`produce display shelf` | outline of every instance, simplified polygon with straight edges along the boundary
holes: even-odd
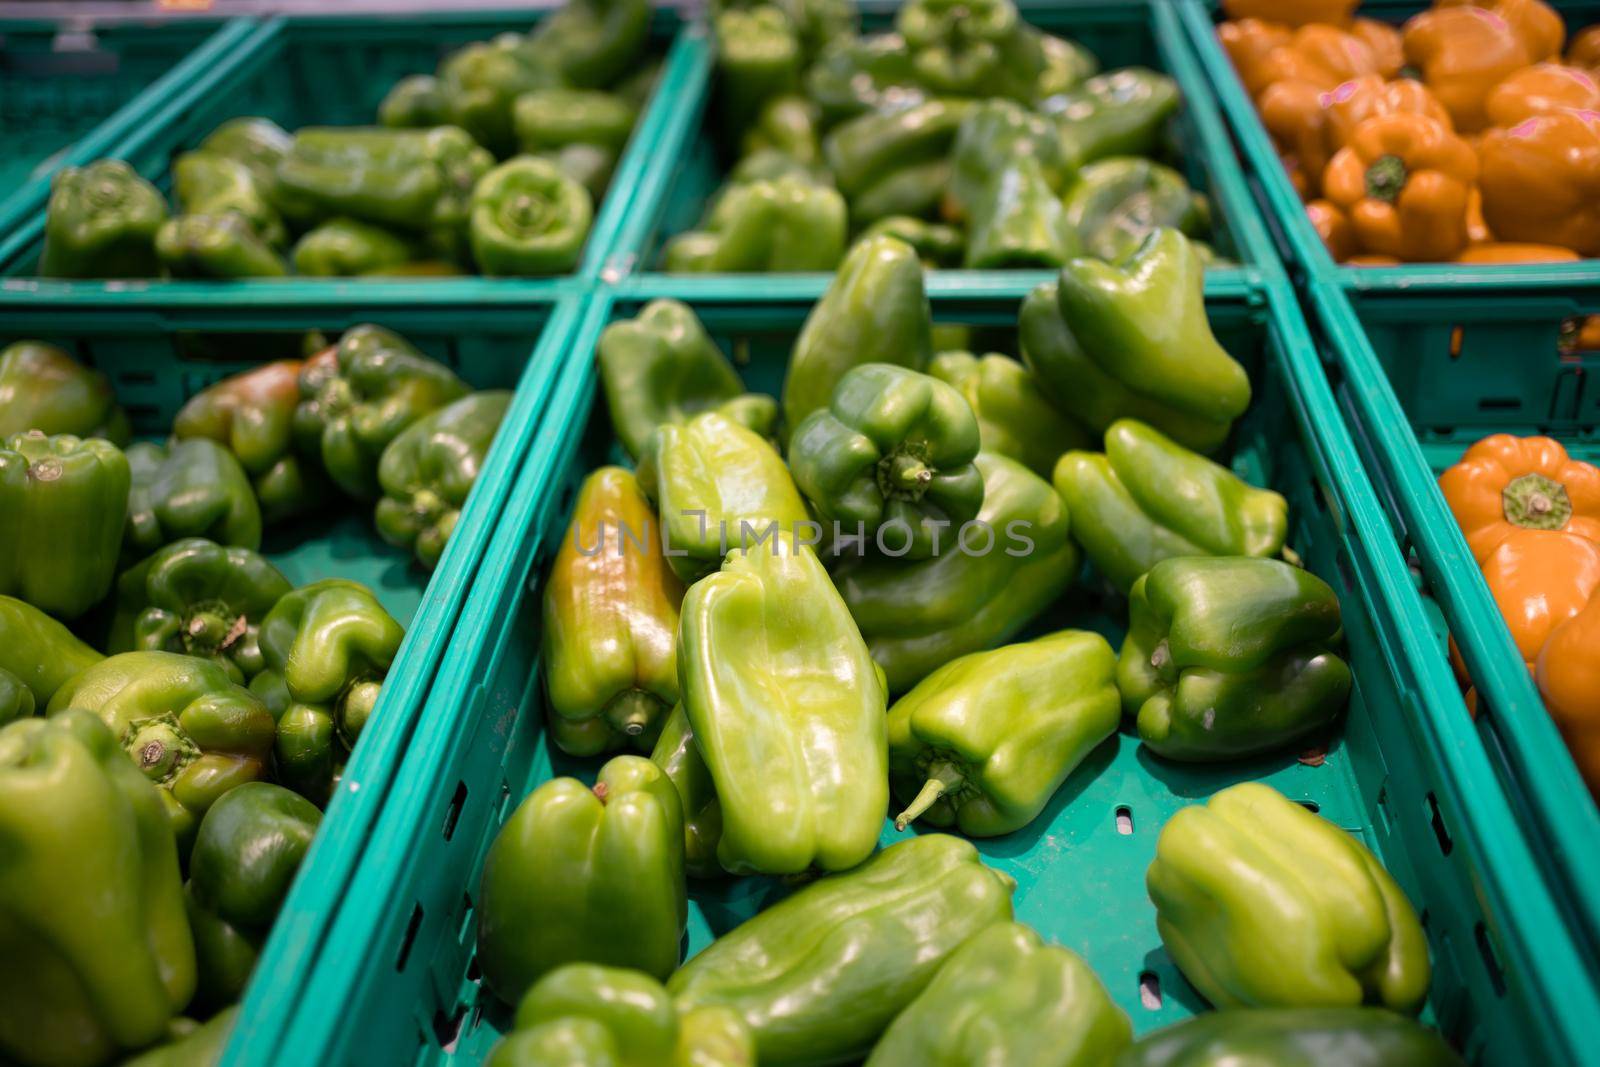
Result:
[[[318,330],[331,339],[358,322],[373,321],[392,327],[476,388],[516,388],[514,400],[436,571],[431,575],[376,535],[369,506],[356,505],[268,529],[262,551],[296,585],[334,576],[366,583],[408,631],[369,724],[352,754],[311,850],[267,940],[235,1030],[234,1045],[262,1053],[273,1048],[323,940],[390,790],[495,523],[520,470],[560,367],[560,354],[580,312],[576,301],[466,310],[435,306],[409,309],[281,310],[265,321],[259,313],[222,310],[207,314],[95,313],[0,309],[0,347],[21,338],[47,339],[108,375],[139,436],[162,439],[182,401],[210,383],[269,359],[302,355],[307,331]]]
[[[1363,473],[1320,368],[1308,329],[1286,288],[1276,284],[1207,304],[1220,341],[1250,368],[1257,397],[1235,432],[1232,466],[1250,480],[1276,488],[1290,499],[1290,544],[1340,595],[1355,687],[1348,715],[1317,766],[1288,754],[1246,763],[1190,767],[1152,759],[1126,731],[1094,751],[1034,824],[1015,834],[977,842],[984,859],[1017,879],[1016,913],[1046,936],[1083,954],[1142,1033],[1204,1009],[1161,947],[1143,882],[1158,831],[1175,811],[1239,780],[1262,779],[1355,833],[1377,851],[1419,908],[1436,972],[1425,1016],[1463,1049],[1470,1063],[1600,1063],[1590,1034],[1600,999],[1520,832],[1518,821],[1465,721],[1437,717],[1437,692],[1454,690],[1447,665],[1427,652],[1443,638],[1421,610],[1381,505]],[[591,299],[440,668],[392,791],[313,971],[282,979],[302,987],[298,1010],[271,1050],[250,1045],[249,1063],[466,1064],[481,1062],[511,1015],[483,985],[474,959],[478,884],[487,848],[509,813],[532,788],[558,774],[591,778],[600,761],[574,761],[552,750],[545,732],[540,657],[541,578],[565,535],[577,488],[590,469],[623,458],[608,424],[592,353],[602,328],[656,294],[640,283]],[[808,299],[773,298],[755,283],[742,294],[692,304],[713,337],[738,360],[749,388],[777,392],[790,347],[811,305]],[[774,879],[692,883],[687,950],[693,954],[786,889]],[[1090,577],[1033,628],[1090,627],[1118,640],[1125,606]],[[1005,330],[1015,327],[1016,298],[952,294],[932,299],[935,320]],[[900,838],[886,821],[883,841]]]
[[[1335,263],[1311,223],[1251,99],[1216,36],[1215,22],[1223,17],[1217,0],[1171,0],[1183,23],[1189,43],[1231,129],[1241,165],[1262,202],[1274,236],[1287,263],[1298,276],[1358,292],[1410,293],[1469,289],[1486,293],[1509,288],[1557,288],[1600,278],[1600,263],[1592,260],[1548,264],[1474,265],[1423,263],[1389,267],[1347,266]],[[1420,0],[1370,0],[1361,4],[1358,15],[1397,24],[1430,6]],[[1555,0],[1551,4],[1567,21],[1569,33],[1600,20],[1600,4],[1592,0]]]
[[[1317,314],[1331,342],[1327,373],[1409,555],[1415,559],[1431,603],[1438,607],[1476,686],[1480,712],[1471,720],[1457,688],[1439,695],[1443,714],[1474,725],[1472,742],[1493,763],[1557,892],[1569,922],[1594,967],[1600,953],[1600,815],[1547,711],[1435,478],[1475,441],[1494,432],[1553,435],[1577,458],[1600,463],[1600,352],[1568,350],[1561,345],[1562,328],[1600,310],[1600,285],[1556,288],[1533,286],[1486,301],[1474,293],[1351,294],[1324,282],[1311,289]],[[1448,653],[1442,641],[1429,651],[1442,665]]]
[[[1245,182],[1205,73],[1187,45],[1176,9],[1166,0],[1062,0],[1048,4],[1019,4],[1024,18],[1040,29],[1072,38],[1098,55],[1103,70],[1138,64],[1169,73],[1178,83],[1184,100],[1173,126],[1175,144],[1170,163],[1211,200],[1215,248],[1240,266],[1208,271],[1208,294],[1224,292],[1278,266],[1267,228]],[[815,296],[825,289],[830,274],[670,275],[659,272],[662,247],[670,236],[694,228],[725,175],[728,160],[719,154],[714,116],[715,44],[705,26],[691,28],[683,42],[687,54],[683,80],[675,85],[674,113],[660,126],[656,165],[647,172],[603,275],[614,282],[631,273],[647,276],[651,285],[672,285],[684,277],[759,280],[763,286],[807,285]],[[989,293],[1021,297],[1053,274],[1047,270],[981,271],[931,271],[929,291],[982,288]],[[895,4],[862,3],[864,30],[871,32],[889,29]]]
[[[291,131],[306,125],[373,125],[383,96],[406,75],[432,72],[444,54],[507,31],[526,31],[549,10],[462,9],[407,16],[282,16],[265,19],[165,96],[149,102],[114,140],[96,136],[96,156],[120,157],[165,191],[170,187],[169,164],[177,154],[194,147],[224,120],[240,116],[265,116]],[[661,74],[613,176],[610,193],[598,206],[583,258],[573,275],[544,278],[331,279],[295,277],[224,282],[183,280],[85,281],[36,278],[45,222],[43,203],[8,234],[0,231],[0,306],[55,304],[71,307],[117,306],[206,307],[219,301],[287,308],[340,305],[359,300],[371,306],[409,307],[419,299],[460,305],[531,298],[549,299],[581,292],[606,260],[644,170],[656,154],[657,127],[672,116],[684,67],[694,60],[694,51],[682,41],[684,21],[678,11],[667,7],[652,13],[651,48],[662,61]]]

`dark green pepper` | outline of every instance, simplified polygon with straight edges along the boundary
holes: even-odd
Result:
[[[1252,1062],[1279,1067],[1465,1067],[1465,1061],[1435,1032],[1408,1018],[1377,1007],[1340,1008],[1233,1009],[1223,1012],[1210,1012],[1155,1031],[1131,1046],[1112,1062],[1112,1067],[1232,1067]]]
[[[470,245],[480,272],[490,276],[532,276],[564,273],[573,269],[580,261],[593,219],[593,201],[587,189],[550,160],[520,156],[493,169],[479,181],[471,197]]]
[[[25,717],[45,708],[57,689],[73,676],[103,659],[101,654],[80,640],[58,621],[32,605],[9,596],[0,596],[0,677],[7,679],[8,696],[0,698],[0,725],[12,718]]]
[[[822,160],[819,108],[805,97],[795,94],[787,94],[769,99],[762,108],[753,125],[745,133],[742,144],[745,157],[760,151],[776,151],[806,166],[817,166]]]
[[[262,526],[261,512],[252,485],[237,457],[207,437],[173,440],[169,447],[140,441],[126,450],[131,479],[127,512],[126,547],[136,559],[184,537],[204,537],[221,544],[260,549]]]
[[[1058,123],[1066,156],[1080,166],[1110,156],[1149,156],[1157,151],[1167,120],[1176,113],[1181,99],[1176,82],[1166,75],[1143,68],[1130,67],[1091,77],[1075,88],[1041,100],[1040,109]]]
[[[219,152],[198,150],[181,154],[173,163],[173,196],[182,214],[218,216],[231,213],[241,216],[261,240],[272,246],[281,247],[288,238],[281,218],[258,184],[255,174],[245,162]]]
[[[157,278],[160,266],[155,247],[156,235],[168,215],[166,202],[159,191],[122,160],[102,159],[81,168],[64,167],[54,175],[47,210],[44,243],[39,269],[42,277],[67,278]]]
[[[800,44],[803,58],[807,65],[828,43],[841,39],[853,38],[859,30],[860,16],[855,0],[713,0],[710,6],[714,15],[729,10],[747,10],[769,6],[778,10],[787,20]]]
[[[524,152],[535,153],[549,152],[574,144],[598,145],[618,154],[626,145],[638,115],[637,108],[617,95],[596,90],[553,88],[524,93],[515,100],[513,121],[519,145]]]
[[[164,269],[173,278],[226,279],[285,276],[289,273],[286,263],[256,232],[243,216],[232,213],[215,215],[178,215],[162,225],[156,236],[156,250]]]
[[[1042,477],[1050,478],[1063,452],[1086,447],[1090,439],[1082,428],[1054,408],[1044,394],[1036,376],[1016,360],[993,352],[980,358],[966,352],[944,352],[935,357],[928,372],[956,388],[967,401],[978,421],[982,450],[1008,456],[1024,464]]]
[[[685,867],[689,876],[699,878],[717,878],[727,873],[716,857],[722,826],[721,808],[710,771],[696,745],[686,711],[681,703],[673,708],[663,727],[650,756],[677,789],[683,809],[685,844]]]
[[[1130,596],[1130,624],[1117,669],[1124,711],[1135,718],[1141,740],[1158,754],[1174,759],[1198,761],[1232,759],[1273,751],[1301,740],[1328,726],[1345,706],[1352,683],[1350,669],[1333,651],[1341,635],[1339,603],[1332,589],[1316,575],[1279,561],[1249,558],[1187,558],[1162,561],[1134,583]]]
[[[1012,168],[1025,157],[1035,161],[1052,197],[1066,187],[1072,175],[1073,164],[1062,152],[1059,133],[1051,122],[1009,100],[995,99],[973,104],[960,124],[951,154],[953,166],[945,213],[957,219],[976,216],[979,203],[992,197],[990,190],[996,176]]]
[[[763,4],[752,9],[725,10],[715,16],[720,99],[724,124],[731,133],[740,134],[752,125],[766,102],[797,90],[802,66],[801,47],[795,29],[783,12],[775,7]]]
[[[601,88],[616,81],[641,62],[649,31],[650,7],[647,0],[573,0],[545,17],[530,36],[530,46],[542,61],[554,64],[565,81],[580,88]]]
[[[867,240],[878,237],[892,237],[912,247],[927,269],[958,267],[963,259],[965,248],[965,236],[959,228],[932,222],[906,215],[889,215],[878,218],[863,231],[860,240]]]
[[[1181,174],[1169,167],[1142,158],[1112,157],[1087,165],[1081,169],[1062,199],[1066,217],[1081,239],[1087,254],[1117,263],[1132,255],[1151,232],[1162,227],[1172,227],[1192,236],[1204,235],[1209,226],[1209,210],[1205,197],[1192,191]]]
[[[838,126],[828,134],[823,144],[825,159],[836,176],[840,189],[853,200],[896,172],[917,164],[928,164],[945,160],[972,105],[967,101],[935,99],[898,111],[868,113]]]
[[[517,151],[513,114],[516,99],[524,93],[560,86],[564,82],[556,68],[519,33],[503,33],[488,41],[473,42],[448,55],[438,68],[438,91],[446,122],[461,128],[478,143],[504,159]]]
[[[865,227],[882,218],[902,215],[925,217],[934,215],[949,185],[953,169],[949,158],[938,158],[891,170],[871,185],[850,196],[851,219],[855,225]]]
[[[129,501],[130,460],[109,441],[27,431],[0,442],[0,594],[15,595],[43,611],[68,620],[83,614],[109,592],[119,553],[112,530],[123,525]]]
[[[118,405],[106,375],[80,364],[61,348],[41,341],[21,340],[0,349],[0,440],[31,430],[38,430],[48,435],[71,434],[80,437],[101,437],[122,447],[132,435],[126,414]]]
[[[416,258],[412,242],[385,228],[355,219],[340,217],[323,222],[305,234],[294,246],[292,256],[295,271],[301,275],[327,277],[358,276],[384,273],[407,264]]]
[[[380,125],[393,128],[427,128],[446,124],[450,121],[448,103],[443,86],[437,76],[420,74],[404,77],[392,87],[379,105],[378,118]]]
[[[293,137],[271,120],[259,117],[239,117],[222,122],[198,145],[198,151],[230,158],[244,164],[252,173],[258,190],[272,202],[277,164],[292,147]]]
[[[965,96],[1005,96],[1024,101],[1032,99],[1036,83],[1044,68],[1044,56],[1037,32],[1024,22],[1012,0],[908,0],[896,13],[896,29],[906,41],[919,81],[937,93]]]
[[[1078,251],[1078,235],[1036,159],[1024,156],[993,172],[971,205],[971,218],[964,264],[968,269],[989,270],[1014,268],[1044,268],[1064,266]]]
[[[790,177],[737,184],[720,197],[701,230],[675,236],[664,249],[664,266],[670,272],[711,272],[720,273],[822,271],[835,269],[844,255],[848,231],[848,212],[844,199],[834,189],[806,180]]]
[[[832,126],[868,113],[897,111],[916,106],[926,100],[926,93],[918,82],[906,42],[897,34],[877,34],[868,36],[836,38],[825,46],[805,75],[805,93],[819,107],[824,126]]]

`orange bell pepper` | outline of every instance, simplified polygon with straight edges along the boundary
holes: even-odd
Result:
[[[1530,62],[1539,62],[1559,56],[1565,36],[1565,26],[1562,17],[1543,0],[1436,0],[1435,8],[1474,7],[1490,11],[1506,20],[1512,32],[1524,45],[1530,56]]]
[[[1368,75],[1344,83],[1323,95],[1319,102],[1325,114],[1325,138],[1329,155],[1346,145],[1357,127],[1363,122],[1377,115],[1407,113],[1426,115],[1450,128],[1451,120],[1449,114],[1425,85],[1413,79],[1386,80],[1376,75]]]
[[[1377,64],[1377,73],[1387,79],[1397,75],[1404,63],[1403,43],[1399,29],[1387,23],[1371,19],[1358,18],[1351,24],[1349,32],[1367,45],[1372,52]]]
[[[1450,114],[1456,131],[1470,134],[1484,128],[1488,121],[1484,103],[1490,91],[1507,77],[1536,60],[1502,15],[1476,7],[1443,7],[1423,12],[1407,22],[1402,33],[1405,60],[1423,73],[1423,80]]]
[[[1230,19],[1269,19],[1297,27],[1315,23],[1322,23],[1342,26],[1348,24],[1360,0],[1223,0],[1223,10]]]
[[[1600,798],[1600,594],[1591,596],[1584,609],[1557,627],[1545,643],[1536,662],[1536,680],[1549,712],[1561,731],[1582,776],[1592,791]]]
[[[1549,263],[1575,261],[1580,258],[1573,250],[1555,246],[1526,243],[1494,242],[1490,241],[1469,247],[1457,257],[1456,262],[1464,264],[1498,264]]]
[[[1523,69],[1511,75],[1494,88],[1486,99],[1486,112],[1492,127],[1510,127],[1528,118],[1569,109],[1600,109],[1600,86],[1589,72],[1580,68],[1551,63],[1541,63]]]
[[[1566,532],[1600,544],[1600,468],[1571,457],[1559,442],[1544,436],[1518,437],[1500,432],[1481,439],[1468,448],[1460,460],[1440,476],[1439,486],[1480,565],[1517,529]]]
[[[1573,249],[1584,256],[1600,256],[1600,113],[1593,111],[1568,111],[1530,118],[1508,129],[1488,131],[1482,139],[1479,148],[1484,215],[1495,236],[1502,240],[1557,245]]]
[[[1307,216],[1335,262],[1343,262],[1356,253],[1356,238],[1349,219],[1339,208],[1326,199],[1312,200],[1306,207]]]
[[[1300,192],[1303,200],[1317,193],[1321,175],[1329,156],[1323,129],[1324,115],[1321,100],[1325,94],[1311,83],[1297,80],[1273,82],[1260,95],[1257,102],[1262,122],[1283,156],[1292,175],[1298,169],[1304,180]]]
[[[1568,65],[1590,70],[1600,70],[1600,23],[1587,27],[1574,36],[1570,42],[1567,50],[1566,61]]]
[[[1369,45],[1359,37],[1332,26],[1312,25],[1295,30],[1289,43],[1274,49],[1260,62],[1259,73],[1267,86],[1282,81],[1300,81],[1309,83],[1320,90],[1331,90],[1346,81],[1363,75],[1380,73],[1381,60]]]
[[[1483,575],[1528,669],[1533,672],[1543,648],[1559,626],[1583,610],[1600,588],[1600,544],[1569,533],[1521,528],[1514,531],[1482,562]]]
[[[1282,24],[1255,18],[1245,18],[1220,24],[1217,29],[1218,38],[1247,91],[1253,98],[1270,84],[1265,68],[1265,60],[1275,50],[1288,44],[1292,37],[1291,30]]]
[[[1365,252],[1393,256],[1406,261],[1437,261],[1454,259],[1467,245],[1467,218],[1471,188],[1477,176],[1477,161],[1470,148],[1440,122],[1419,114],[1390,114],[1371,117],[1356,128],[1348,144],[1335,153],[1323,175],[1323,194],[1349,216],[1360,248]]]
[[[1398,257],[1375,253],[1359,253],[1348,257],[1343,262],[1345,266],[1360,267],[1388,267],[1399,266],[1402,262]]]

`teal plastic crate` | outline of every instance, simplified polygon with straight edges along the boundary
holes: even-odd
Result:
[[[1173,128],[1178,164],[1192,185],[1211,196],[1217,250],[1240,263],[1241,267],[1208,271],[1208,294],[1223,295],[1254,283],[1263,273],[1280,269],[1265,223],[1250,194],[1203,71],[1187,45],[1176,11],[1164,0],[1062,0],[1058,3],[1022,5],[1025,19],[1040,28],[1075,39],[1097,53],[1104,69],[1139,64],[1168,72],[1180,85],[1184,102]],[[689,54],[682,81],[673,87],[679,106],[659,133],[657,165],[645,175],[642,195],[623,228],[603,275],[613,282],[631,273],[642,274],[653,289],[669,285],[679,292],[712,294],[738,276],[658,274],[661,250],[668,237],[698,225],[708,200],[723,181],[724,167],[709,114],[715,79],[715,43],[704,25],[695,27],[683,43]],[[1021,297],[1052,274],[1047,271],[951,271],[930,272],[929,289],[932,293],[978,290]],[[802,285],[816,297],[825,287],[832,274],[759,275],[764,293],[776,286],[786,295]],[[869,31],[889,28],[894,7],[865,3],[864,24]]]
[[[166,191],[172,157],[196,145],[225,119],[246,115],[265,115],[289,130],[308,125],[372,125],[387,91],[405,75],[432,72],[447,52],[505,31],[530,29],[544,11],[442,9],[410,15],[300,15],[269,18],[174,93],[143,112],[137,124],[99,154],[122,158]],[[46,218],[41,208],[0,242],[0,306],[45,302],[74,307],[143,305],[205,307],[220,300],[276,307],[337,306],[357,301],[374,306],[410,307],[419,299],[460,305],[531,298],[548,299],[580,291],[605,260],[657,140],[655,132],[676,104],[669,87],[693,52],[676,42],[682,22],[676,10],[656,10],[652,22],[652,50],[663,62],[662,74],[614,174],[609,195],[598,206],[583,258],[574,274],[556,278],[317,279],[313,278],[255,279],[236,281],[60,281],[35,278]]]
[[[575,301],[467,310],[425,306],[409,310],[280,312],[265,321],[258,312],[158,315],[147,312],[87,316],[46,309],[21,314],[0,308],[0,346],[21,338],[46,338],[107,373],[138,434],[160,439],[183,401],[208,384],[266,359],[297,355],[306,329],[320,329],[331,337],[357,322],[376,321],[395,329],[479,388],[516,388],[515,397],[437,569],[431,576],[377,536],[369,507],[353,506],[268,530],[262,552],[297,585],[329,577],[352,578],[369,586],[408,631],[371,720],[350,759],[306,861],[271,933],[243,1005],[235,1039],[271,1048],[316,961],[318,950],[400,764],[471,582],[535,432],[580,307]]]
[[[1227,118],[1243,164],[1264,206],[1275,237],[1285,259],[1300,276],[1334,284],[1354,292],[1405,292],[1546,287],[1556,289],[1596,278],[1597,264],[1592,260],[1553,264],[1496,265],[1410,264],[1394,267],[1362,267],[1337,265],[1311,225],[1266,130],[1215,33],[1215,22],[1223,17],[1215,0],[1171,0],[1181,15],[1189,43]],[[1357,14],[1397,24],[1430,6],[1420,0],[1379,0],[1362,3]],[[1556,0],[1551,4],[1567,21],[1569,33],[1600,20],[1600,4],[1592,0]]]
[[[1302,765],[1293,755],[1218,767],[1169,765],[1149,758],[1126,732],[1095,752],[1033,825],[1015,835],[977,842],[986,860],[1016,877],[1018,917],[1086,956],[1140,1032],[1183,1019],[1204,1007],[1161,948],[1143,882],[1158,831],[1174,811],[1236,781],[1262,778],[1359,835],[1381,855],[1423,915],[1436,971],[1427,1013],[1476,1063],[1600,1063],[1590,1035],[1600,1002],[1481,750],[1463,742],[1468,724],[1433,720],[1427,693],[1454,686],[1446,666],[1422,653],[1437,638],[1411,592],[1403,561],[1322,376],[1310,338],[1286,288],[1207,302],[1221,341],[1251,368],[1257,399],[1236,433],[1235,470],[1290,497],[1292,546],[1340,593],[1356,686],[1348,718],[1321,766]],[[573,761],[552,750],[545,735],[539,656],[541,579],[565,532],[578,486],[593,467],[622,458],[608,423],[592,352],[606,322],[634,314],[650,293],[600,293],[592,301],[468,600],[399,774],[406,787],[391,792],[293,1021],[274,1048],[254,1047],[250,1063],[467,1064],[480,1062],[509,1022],[509,1010],[482,986],[474,958],[476,893],[487,848],[512,808],[538,784],[559,773],[591,778],[599,761]],[[810,299],[775,298],[751,285],[697,301],[694,308],[723,348],[740,353],[749,386],[775,392]],[[771,879],[692,885],[688,945],[691,954],[752,913],[780,887]],[[1043,627],[1089,626],[1118,639],[1125,605],[1081,590],[1063,600]],[[978,294],[934,298],[938,320],[1013,329],[1019,301]],[[900,837],[886,821],[884,842]]]
[[[160,20],[102,25],[41,19],[0,21],[0,137],[7,148],[0,156],[0,204],[0,237],[42,208],[47,198],[51,174],[62,165],[79,164],[98,155],[137,124],[141,116],[244,37],[254,24],[249,20]]]
[[[1377,473],[1404,550],[1415,560],[1431,602],[1441,612],[1476,685],[1481,709],[1469,740],[1488,757],[1510,796],[1592,968],[1600,952],[1600,815],[1531,679],[1435,479],[1475,441],[1493,432],[1553,435],[1577,458],[1600,463],[1600,352],[1563,351],[1559,340],[1563,323],[1600,310],[1600,284],[1576,288],[1533,287],[1487,300],[1472,294],[1358,295],[1354,303],[1336,285],[1319,284],[1311,291],[1334,357],[1327,370],[1370,469]],[[1443,716],[1471,723],[1458,688],[1437,693]],[[1428,654],[1444,664],[1447,648],[1435,641]]]

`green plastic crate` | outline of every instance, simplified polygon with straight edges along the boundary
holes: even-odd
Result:
[[[1357,685],[1348,720],[1322,766],[1303,765],[1292,755],[1220,767],[1168,765],[1147,758],[1127,733],[1097,751],[1030,828],[977,844],[987,860],[1016,877],[1018,916],[1086,957],[1141,1032],[1183,1019],[1204,1007],[1161,948],[1143,881],[1157,833],[1172,812],[1240,779],[1264,779],[1358,834],[1378,851],[1420,909],[1437,971],[1426,1015],[1466,1050],[1471,1063],[1600,1063],[1589,1033],[1600,1004],[1481,751],[1461,742],[1467,725],[1429,719],[1428,692],[1453,686],[1447,667],[1419,653],[1435,636],[1410,590],[1404,564],[1319,369],[1304,322],[1285,289],[1255,290],[1244,298],[1207,301],[1219,338],[1250,367],[1258,396],[1237,434],[1234,468],[1289,495],[1291,543],[1339,592]],[[290,1028],[263,1063],[464,1064],[480,1062],[509,1021],[509,1010],[483,988],[474,962],[476,893],[487,848],[511,810],[537,784],[561,773],[592,777],[598,761],[574,761],[551,750],[544,733],[539,657],[541,577],[564,535],[577,488],[593,466],[622,458],[609,426],[591,352],[607,321],[634,314],[649,292],[596,295],[570,347],[572,352],[463,612],[401,770],[406,787],[391,792]],[[752,389],[774,391],[811,300],[731,287],[694,307],[723,348],[749,354],[743,372]],[[692,953],[751,913],[776,884],[770,879],[692,886],[688,946]],[[933,299],[940,320],[1013,328],[1019,301],[977,294]],[[1060,604],[1049,624],[1089,626],[1119,637],[1123,604],[1081,592]],[[884,841],[900,837],[886,821]]]
[[[1185,102],[1174,125],[1179,165],[1192,185],[1211,196],[1217,251],[1241,263],[1241,268],[1208,271],[1208,294],[1223,295],[1254,283],[1263,271],[1277,270],[1277,261],[1265,224],[1246,184],[1202,70],[1186,44],[1177,14],[1165,0],[1062,0],[1058,3],[1021,5],[1027,21],[1050,32],[1071,37],[1097,53],[1105,69],[1138,64],[1169,72],[1178,82]],[[704,25],[699,25],[682,42],[692,55],[674,92],[679,104],[670,121],[661,128],[657,164],[646,174],[636,209],[625,223],[603,275],[614,282],[632,272],[642,272],[652,286],[667,285],[686,293],[713,293],[739,275],[658,275],[661,250],[667,238],[696,226],[725,173],[709,114],[715,78],[715,43]],[[929,292],[964,292],[976,289],[1001,295],[1023,296],[1052,273],[1047,271],[950,271],[930,272]],[[764,293],[778,285],[786,295],[803,285],[815,296],[825,288],[831,274],[759,275]],[[878,31],[891,25],[893,7],[865,4],[865,28]]]
[[[369,509],[358,505],[268,530],[262,551],[296,585],[330,577],[352,578],[369,586],[408,631],[372,719],[351,757],[298,879],[267,942],[240,1016],[238,1035],[276,1035],[316,962],[317,952],[400,764],[469,586],[532,439],[580,308],[576,301],[467,309],[422,306],[406,310],[281,311],[265,321],[258,312],[158,315],[147,312],[84,315],[49,309],[24,313],[0,309],[0,346],[24,337],[51,340],[108,374],[139,435],[163,438],[181,402],[205,385],[267,359],[298,355],[305,329],[322,329],[330,338],[357,322],[376,321],[395,329],[479,388],[516,388],[516,394],[437,570],[431,576],[377,536]]]
[[[1527,672],[1479,569],[1434,479],[1475,441],[1493,432],[1553,435],[1579,458],[1600,463],[1600,352],[1560,352],[1558,338],[1563,320],[1600,311],[1600,286],[1555,288],[1538,286],[1486,300],[1467,294],[1360,295],[1354,304],[1336,285],[1318,284],[1312,292],[1335,358],[1327,370],[1370,469],[1379,474],[1395,527],[1466,662],[1482,702],[1470,742],[1485,753],[1503,782],[1593,968],[1600,953],[1600,815]],[[1470,723],[1459,689],[1437,692],[1442,716]],[[1447,648],[1436,641],[1428,653],[1443,665]]]
[[[1244,167],[1267,211],[1268,219],[1286,261],[1303,277],[1332,283],[1354,292],[1399,292],[1546,287],[1556,289],[1596,278],[1597,265],[1593,260],[1553,264],[1494,265],[1415,264],[1393,267],[1355,267],[1336,264],[1313,228],[1249,96],[1217,38],[1214,23],[1222,17],[1216,0],[1171,0],[1181,14],[1188,40],[1229,122]],[[1420,0],[1379,0],[1362,3],[1357,14],[1397,24],[1430,6]],[[1564,16],[1571,32],[1600,20],[1600,4],[1592,0],[1555,0],[1550,4]]]
[[[170,187],[169,163],[175,155],[195,146],[221,122],[242,115],[265,115],[289,130],[308,125],[372,125],[388,89],[408,74],[431,73],[445,54],[468,43],[533,26],[541,11],[439,9],[418,15],[282,16],[268,19],[215,62],[141,115],[139,123],[100,154],[123,158],[164,190]],[[0,242],[0,305],[50,303],[75,307],[144,305],[205,307],[222,300],[286,307],[363,303],[406,308],[422,300],[460,305],[531,298],[548,299],[581,291],[607,258],[616,231],[634,198],[630,195],[652,155],[656,127],[666,120],[675,101],[663,88],[675,80],[677,67],[693,58],[676,40],[682,20],[673,9],[662,9],[652,16],[652,49],[663,61],[662,75],[613,176],[610,193],[599,206],[582,261],[574,275],[552,278],[317,279],[313,278],[256,279],[237,281],[60,281],[35,278],[46,218],[41,208]]]

